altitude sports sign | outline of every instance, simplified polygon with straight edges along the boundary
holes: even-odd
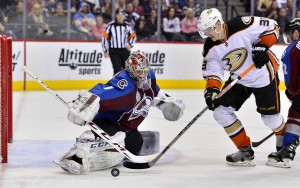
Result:
[[[24,74],[21,70],[24,64],[37,75],[41,79],[49,83],[52,88],[57,89],[87,89],[100,82],[105,82],[113,77],[113,72],[112,65],[109,58],[105,58],[101,47],[101,43],[95,42],[41,42],[31,41],[26,43],[13,41],[13,68],[14,90],[23,90]],[[159,84],[162,88],[177,89],[194,89],[204,88],[205,84],[202,75],[202,63],[203,59],[202,55],[203,43],[194,44],[170,43],[137,43],[132,50],[138,50],[143,51],[150,61],[151,68],[155,73]],[[276,45],[271,48],[276,54],[278,58],[280,58],[286,46],[284,45]],[[33,84],[32,78],[27,78],[27,85]],[[280,68],[280,79],[283,80],[282,72]],[[36,89],[36,86],[26,87],[32,89]]]

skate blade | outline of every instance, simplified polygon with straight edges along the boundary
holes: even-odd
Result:
[[[255,161],[251,161],[237,162],[228,162],[227,160],[226,164],[227,162],[227,165],[231,166],[235,166],[248,167],[252,167],[256,165],[254,162]]]
[[[283,159],[283,161],[278,161],[274,159],[269,159],[266,164],[268,166],[270,166],[280,168],[290,168],[292,163],[292,160],[290,159]]]

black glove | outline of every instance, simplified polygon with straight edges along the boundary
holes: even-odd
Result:
[[[268,52],[269,47],[267,45],[261,44],[257,44],[253,46],[252,53],[252,58],[255,64],[255,67],[259,69],[263,67],[263,66],[269,62],[269,57],[267,52]]]
[[[219,105],[220,107],[221,102],[221,98],[217,98],[217,97],[220,92],[221,91],[217,88],[208,88],[204,91],[204,95],[206,102],[207,105],[210,111],[211,109],[212,111],[218,107]]]

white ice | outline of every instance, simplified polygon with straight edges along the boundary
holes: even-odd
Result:
[[[66,118],[67,108],[49,93],[45,91],[36,92],[15,92],[13,97],[14,127],[14,142],[9,145],[9,163],[0,165],[0,188],[7,188],[118,188],[122,187],[131,188],[160,188],[185,188],[192,187],[198,188],[223,187],[257,188],[298,187],[300,182],[300,156],[296,155],[291,169],[285,169],[270,167],[265,165],[269,153],[275,151],[275,136],[272,137],[260,146],[255,149],[255,167],[234,167],[226,165],[225,160],[226,155],[236,151],[235,147],[221,127],[213,119],[211,111],[206,111],[181,137],[156,165],[149,169],[141,170],[131,170],[119,165],[120,174],[117,178],[111,176],[110,169],[79,176],[67,174],[52,163],[69,148],[73,145],[75,138],[87,128],[71,124]],[[176,122],[169,122],[163,119],[161,112],[156,109],[151,109],[149,116],[140,127],[140,130],[151,130],[160,132],[160,144],[162,150],[205,106],[202,90],[166,90],[169,94],[183,99],[186,104],[186,109],[181,119]],[[270,129],[265,126],[257,113],[253,95],[243,106],[237,114],[252,141],[258,141],[270,133]],[[57,91],[56,92],[69,102],[77,96],[77,91]],[[282,112],[285,118],[290,104],[282,91],[281,98]]]

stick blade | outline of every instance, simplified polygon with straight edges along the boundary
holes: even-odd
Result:
[[[128,161],[124,161],[123,164],[124,167],[131,169],[146,169],[151,167],[152,166],[148,163],[135,163]]]

